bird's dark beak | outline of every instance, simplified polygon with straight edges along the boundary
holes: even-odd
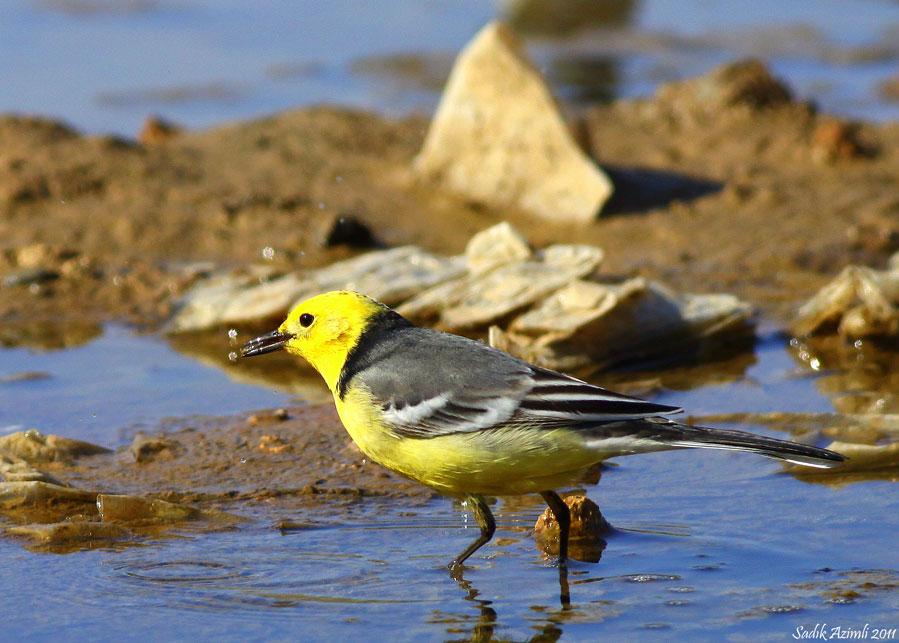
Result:
[[[288,333],[282,333],[277,330],[253,339],[241,346],[240,351],[242,357],[249,357],[256,356],[276,351],[282,349],[288,341],[295,336]]]

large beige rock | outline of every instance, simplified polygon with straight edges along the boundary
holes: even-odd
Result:
[[[415,161],[415,170],[420,177],[438,182],[451,190],[488,204],[514,204],[543,218],[571,222],[588,222],[594,219],[613,191],[611,181],[576,145],[541,75],[528,59],[517,37],[500,23],[494,22],[485,26],[458,57],[422,149]]]

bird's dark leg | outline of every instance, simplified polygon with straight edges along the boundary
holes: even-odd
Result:
[[[559,495],[552,490],[539,492],[540,494],[552,511],[559,526],[559,564],[563,565],[567,562],[570,525],[571,521],[569,508]]]
[[[484,497],[479,494],[470,494],[466,496],[466,500],[473,513],[480,528],[480,535],[460,554],[450,563],[449,567],[452,571],[458,569],[464,562],[468,558],[478,549],[489,541],[495,533],[495,521]]]

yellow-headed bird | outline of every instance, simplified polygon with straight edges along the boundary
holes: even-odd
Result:
[[[321,374],[333,395],[339,416],[351,437],[368,457],[394,471],[446,495],[467,499],[480,527],[480,535],[450,563],[456,568],[492,537],[496,525],[484,496],[540,493],[555,515],[560,527],[560,563],[566,560],[570,519],[568,508],[554,490],[574,482],[589,466],[612,456],[684,448],[710,448],[746,451],[813,467],[830,467],[846,458],[828,450],[741,432],[684,425],[659,416],[682,412],[679,408],[628,397],[528,363],[477,341],[413,325],[401,315],[369,297],[350,291],[336,291],[316,296],[298,305],[276,331],[248,342],[240,349],[245,358],[282,349],[305,359]]]

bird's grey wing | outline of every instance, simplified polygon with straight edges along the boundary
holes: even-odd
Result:
[[[589,429],[608,422],[616,422],[678,412],[679,408],[656,404],[614,393],[555,372],[539,368],[478,342],[451,335],[414,328],[381,345],[368,367],[358,373],[359,381],[367,387],[382,409],[382,417],[395,433],[406,437],[429,438],[455,433],[472,432],[513,425],[547,429],[561,427]],[[439,364],[438,368],[424,369],[415,357],[425,345],[429,353],[429,362]],[[418,350],[403,350],[414,345]]]
[[[358,382],[365,386],[381,407],[382,418],[395,433],[405,437],[428,438],[455,433],[480,431],[505,424],[515,415],[522,398],[530,388],[531,370],[528,364],[479,342],[456,336],[413,327],[378,346],[378,353],[367,367],[356,375]],[[424,365],[419,357],[424,349],[429,365]]]

